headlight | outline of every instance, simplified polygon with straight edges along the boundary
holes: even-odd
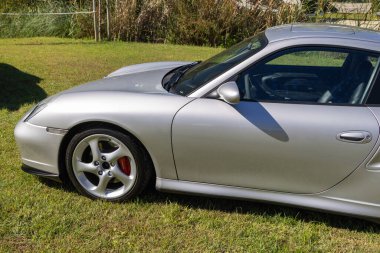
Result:
[[[27,122],[28,121],[37,114],[44,109],[47,105],[47,103],[41,103],[37,105],[30,113],[25,119],[24,122]]]
[[[30,112],[26,118],[25,117],[24,122],[26,122],[30,120],[32,118],[37,114],[43,110],[47,105],[58,97],[59,97],[59,94],[57,94],[46,98],[38,103]]]

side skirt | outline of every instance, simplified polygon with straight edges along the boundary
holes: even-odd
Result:
[[[250,200],[300,207],[307,209],[340,214],[370,220],[373,222],[380,223],[380,205],[371,204],[371,203],[356,202],[345,199],[336,199],[320,194],[296,194],[261,190],[246,188],[220,185],[194,182],[157,178],[156,183],[156,189],[160,191],[183,194],[217,197],[245,200]]]

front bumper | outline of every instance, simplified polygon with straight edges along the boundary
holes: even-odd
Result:
[[[21,168],[23,171],[32,175],[33,175],[50,179],[61,183],[62,181],[59,176],[58,174],[54,174],[42,171],[31,167],[27,165],[23,164]]]
[[[20,151],[21,155],[22,162],[25,167],[45,173],[59,176],[59,148],[65,134],[60,134],[47,132],[47,128],[45,127],[37,126],[21,120],[16,126],[14,132],[16,141]]]

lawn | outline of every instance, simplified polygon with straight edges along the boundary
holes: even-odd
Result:
[[[9,252],[17,251],[92,252],[106,251],[141,252],[280,252],[294,251],[307,252],[313,251],[332,252],[380,252],[380,226],[369,222],[330,214],[325,214],[293,208],[260,203],[231,200],[184,196],[161,193],[151,190],[142,197],[126,203],[118,204],[89,200],[69,188],[42,180],[22,172],[20,168],[20,159],[13,136],[13,128],[22,115],[38,101],[47,96],[84,82],[100,78],[122,66],[142,62],[168,60],[202,60],[220,51],[220,49],[201,47],[113,42],[109,42],[96,44],[89,40],[76,40],[49,38],[36,38],[32,39],[0,39],[0,162],[0,251]]]

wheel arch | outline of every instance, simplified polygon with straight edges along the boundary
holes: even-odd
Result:
[[[65,183],[69,183],[70,181],[68,178],[67,169],[65,163],[65,154],[69,143],[74,136],[79,132],[93,128],[99,127],[106,128],[118,131],[127,135],[131,137],[143,149],[147,156],[151,166],[153,174],[152,179],[155,180],[156,178],[156,173],[154,164],[151,155],[143,143],[134,135],[125,129],[117,125],[111,123],[100,121],[90,121],[86,122],[83,122],[71,127],[67,133],[64,137],[59,147],[58,162],[59,178]]]

